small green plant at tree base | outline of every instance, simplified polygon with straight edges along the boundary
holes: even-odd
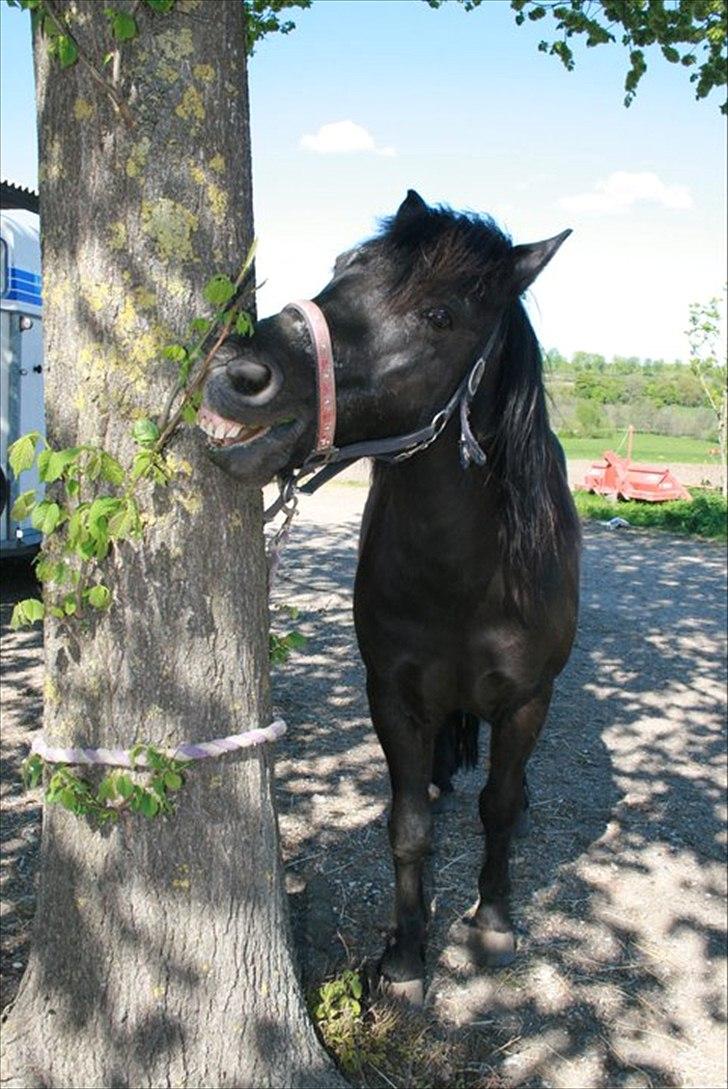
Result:
[[[144,755],[147,777],[144,783],[135,782],[124,770],[115,770],[105,775],[96,786],[72,771],[68,765],[49,764],[38,754],[33,754],[24,761],[22,768],[23,779],[27,789],[35,789],[46,780],[45,799],[49,804],[58,804],[78,816],[90,817],[100,825],[117,821],[122,813],[129,811],[150,818],[171,813],[173,809],[172,795],[183,786],[189,761],[179,760],[150,745],[138,744],[129,752],[133,765]]]
[[[345,1071],[352,1073],[360,1071],[365,1064],[381,1062],[382,1056],[371,1040],[364,1021],[362,1004],[363,986],[359,972],[347,968],[333,979],[326,982],[312,992],[309,1002],[311,1013],[327,1045],[336,1056]]]

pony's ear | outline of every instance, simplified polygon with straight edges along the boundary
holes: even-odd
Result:
[[[399,207],[395,217],[395,222],[399,225],[409,222],[421,216],[428,211],[428,206],[416,191],[409,189],[405,199]]]
[[[571,229],[567,229],[556,236],[546,240],[531,244],[525,244],[514,247],[511,253],[511,267],[512,285],[518,295],[522,294],[534,281],[555,254],[567,237],[572,233]]]

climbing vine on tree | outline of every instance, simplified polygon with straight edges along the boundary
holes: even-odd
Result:
[[[92,443],[54,451],[36,431],[23,436],[9,447],[9,461],[16,478],[36,464],[41,482],[56,486],[53,497],[39,500],[34,488],[21,493],[12,508],[11,517],[19,522],[30,516],[34,526],[44,534],[44,550],[36,565],[36,574],[45,587],[44,601],[32,597],[16,603],[10,623],[15,628],[34,623],[46,617],[83,619],[86,607],[105,610],[113,600],[111,590],[101,581],[103,565],[114,543],[138,538],[143,534],[142,484],[167,485],[178,471],[174,458],[167,455],[167,444],[180,424],[195,424],[203,385],[214,356],[231,332],[248,336],[254,331],[250,314],[240,308],[245,284],[251,273],[255,247],[251,248],[235,281],[220,273],[207,282],[202,294],[213,309],[211,316],[192,319],[188,344],[169,344],[162,354],[177,365],[177,377],[158,419],[139,416],[130,430],[136,449],[130,464],[125,466],[111,453]]]

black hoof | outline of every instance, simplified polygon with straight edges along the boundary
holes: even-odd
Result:
[[[456,967],[466,967],[480,969],[505,967],[514,961],[516,953],[515,935],[512,930],[499,930],[478,927],[471,919],[466,918],[457,921],[449,930],[449,939],[448,960]]]
[[[367,994],[372,1001],[379,997],[384,997],[418,1008],[422,1007],[424,1003],[424,979],[419,978],[403,981],[392,980],[383,972],[381,963],[369,960],[364,967],[364,973]]]
[[[415,1008],[422,1008],[424,1004],[424,979],[420,978],[400,982],[389,980],[381,975],[379,985],[379,993],[388,998]]]

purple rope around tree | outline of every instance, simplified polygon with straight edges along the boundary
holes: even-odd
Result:
[[[274,741],[286,733],[287,727],[284,720],[276,719],[270,725],[206,742],[183,744],[167,752],[169,756],[181,760],[201,760]],[[143,767],[148,765],[148,759],[143,751],[133,760],[129,750],[98,748],[64,748],[48,745],[42,737],[35,737],[30,750],[50,763],[101,765],[124,767]]]

